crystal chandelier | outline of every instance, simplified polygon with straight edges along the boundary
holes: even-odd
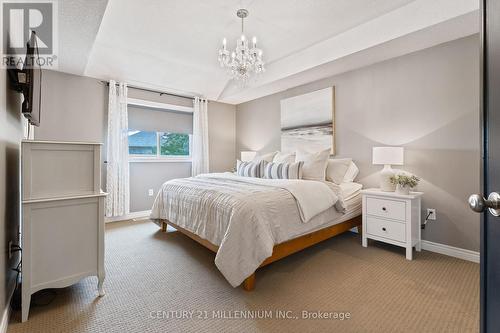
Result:
[[[248,40],[244,34],[244,20],[249,14],[248,10],[244,9],[240,9],[237,11],[237,15],[241,20],[241,37],[237,39],[235,51],[229,52],[227,49],[227,41],[225,37],[222,43],[222,47],[219,51],[218,59],[221,67],[227,69],[231,78],[239,81],[244,84],[250,77],[253,74],[259,74],[265,71],[264,64],[262,57],[262,50],[257,47],[257,37],[252,37],[252,46],[250,49]]]

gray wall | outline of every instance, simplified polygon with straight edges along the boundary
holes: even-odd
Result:
[[[221,172],[230,171],[234,168],[236,160],[235,159],[236,151],[235,153],[236,131],[235,125],[236,119],[236,106],[228,104],[210,101],[208,105],[209,150],[210,156],[210,172]]]
[[[136,212],[150,210],[157,192],[165,181],[177,178],[185,178],[191,176],[191,162],[170,162],[166,163],[158,162],[130,162],[130,212]],[[153,188],[154,196],[148,196],[148,190]]]
[[[35,138],[42,140],[90,141],[104,143],[102,160],[105,161],[108,91],[107,87],[95,79],[51,71],[44,71],[43,76],[42,99],[42,114],[41,127],[35,129]],[[210,169],[213,172],[230,170],[234,166],[235,148],[235,106],[210,101],[208,108],[209,119]],[[164,181],[180,177],[189,177],[191,173],[190,163],[131,163],[130,168],[131,212],[150,210],[154,197],[148,197],[148,189],[153,188],[156,193]],[[177,105],[192,106],[192,100],[142,91],[134,89],[129,89],[128,97]],[[103,163],[102,174],[102,184],[105,189],[105,166]]]
[[[20,143],[23,136],[23,125],[21,113],[21,95],[7,88],[8,84],[7,79],[6,70],[0,68],[0,250],[0,277],[1,281],[0,288],[0,314],[3,314],[8,304],[8,299],[13,291],[15,284],[16,273],[11,269],[16,268],[19,258],[19,252],[16,253],[10,261],[7,254],[9,240],[15,244],[20,245],[19,237],[20,215],[20,185],[19,181],[20,175]]]
[[[271,151],[280,149],[280,100],[331,86],[336,86],[336,139],[337,157],[353,157],[361,171],[358,180],[366,187],[377,187],[380,167],[371,165],[372,147],[382,145],[400,145],[406,148],[404,169],[414,173],[423,179],[417,190],[424,191],[423,208],[437,208],[437,220],[429,223],[423,233],[423,239],[475,251],[479,251],[479,214],[471,213],[466,204],[468,195],[479,191],[480,128],[479,121],[479,37],[474,35],[360,69],[301,86],[279,93],[238,105],[236,115],[237,153],[243,150]]]
[[[35,138],[43,140],[76,141],[104,142],[106,126],[106,114],[108,94],[107,87],[95,79],[51,71],[44,70],[42,80],[42,95],[41,126],[35,129]]]

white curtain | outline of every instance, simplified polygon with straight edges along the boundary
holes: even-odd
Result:
[[[192,177],[200,174],[209,172],[209,153],[208,130],[208,117],[207,108],[208,104],[207,100],[201,99],[196,96],[194,100],[193,123],[192,150]]]
[[[108,120],[107,145],[107,189],[108,195],[106,199],[106,217],[121,216],[128,214],[130,210],[129,195],[129,172],[128,149],[128,126],[127,103],[127,87],[125,83],[121,83],[117,86],[115,81],[110,80],[109,85]]]

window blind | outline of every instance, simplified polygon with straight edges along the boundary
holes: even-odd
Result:
[[[128,105],[128,121],[130,130],[138,130],[145,131],[164,132],[177,133],[192,134],[193,121],[193,117],[192,113],[172,110],[162,110],[137,106],[133,105]]]

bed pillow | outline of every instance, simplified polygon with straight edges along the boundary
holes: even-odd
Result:
[[[343,181],[347,171],[349,167],[352,162],[352,158],[343,158],[339,159],[329,159],[328,162],[326,172],[326,180],[333,182],[340,185]]]
[[[354,182],[354,181],[359,173],[359,169],[353,161],[351,161],[343,180],[345,182]]]
[[[264,172],[261,178],[272,179],[301,179],[302,173],[302,167],[304,162],[300,161],[299,162],[289,163],[266,163],[264,167]]]
[[[302,179],[324,181],[325,179],[326,169],[328,158],[330,154],[330,148],[322,151],[314,153],[310,153],[305,151],[298,150],[296,153],[296,162],[303,161],[304,163],[302,169]]]
[[[277,152],[273,152],[264,154],[259,153],[257,154],[252,161],[252,162],[257,163],[262,161],[271,162],[273,161],[273,159]]]
[[[274,163],[294,163],[295,161],[296,154],[294,153],[277,152],[272,161]]]
[[[260,162],[256,163],[251,161],[247,162],[243,162],[239,160],[237,162],[237,169],[236,174],[239,176],[260,178],[261,176],[261,172],[262,162]]]

